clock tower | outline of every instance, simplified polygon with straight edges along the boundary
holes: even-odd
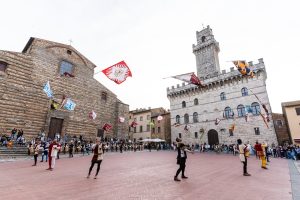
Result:
[[[205,28],[199,32],[197,30],[196,34],[197,40],[197,45],[193,44],[193,53],[194,53],[196,57],[197,75],[200,79],[204,79],[216,76],[220,73],[220,70],[218,54],[220,50],[219,48],[219,44],[214,38],[214,34],[213,36],[212,30],[208,25],[207,28]]]

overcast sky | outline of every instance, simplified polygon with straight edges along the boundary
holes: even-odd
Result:
[[[1,14],[1,26],[0,49],[21,52],[30,37],[36,37],[66,44],[71,40],[74,47],[97,66],[95,73],[124,59],[131,69],[133,76],[120,85],[118,85],[111,81],[101,72],[94,77],[112,91],[125,103],[129,104],[131,110],[138,108],[159,107],[169,108],[170,105],[166,94],[166,88],[182,82],[175,79],[162,79],[166,77],[189,72],[196,72],[195,56],[192,52],[192,44],[196,44],[196,32],[209,25],[213,30],[215,38],[220,44],[220,51],[219,56],[221,69],[229,70],[233,65],[228,60],[243,59],[257,63],[259,58],[263,58],[266,66],[268,76],[267,83],[267,88],[273,112],[281,112],[281,102],[299,100],[299,77],[300,65],[298,60],[300,56],[300,11],[300,1],[296,0],[279,1],[255,0],[247,1],[235,0],[116,0],[25,0],[10,0],[0,2]]]

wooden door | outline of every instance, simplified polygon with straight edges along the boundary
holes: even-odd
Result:
[[[209,145],[214,145],[219,144],[218,132],[216,130],[212,129],[208,131],[208,141]]]
[[[52,139],[54,139],[56,133],[59,133],[61,137],[62,135],[62,129],[63,123],[63,119],[55,118],[51,118],[49,130],[48,137]]]

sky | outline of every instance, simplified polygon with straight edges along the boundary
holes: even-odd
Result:
[[[196,64],[195,57],[192,51],[192,44],[196,44],[196,32],[201,30],[209,24],[212,29],[214,35],[220,46],[219,60],[221,69],[229,70],[234,65],[227,61],[239,59],[256,62],[263,57],[267,72],[267,90],[271,104],[272,112],[282,113],[281,102],[300,100],[297,88],[300,84],[298,72],[300,65],[296,59],[300,58],[299,48],[300,44],[300,1],[296,0],[277,1],[257,0],[246,1],[240,0],[127,0],[19,0],[0,1],[1,15],[0,25],[1,29],[0,49],[21,52],[30,37],[35,37],[66,44],[70,44],[96,65],[95,72],[95,78],[106,87],[117,95],[120,100],[129,105],[130,111],[139,108],[150,108],[162,107],[168,109],[170,105],[165,88],[181,84],[181,81],[172,78],[162,79],[171,76],[191,72],[196,72]],[[133,77],[118,85],[107,78],[101,71],[106,68],[122,60],[126,62],[131,70]]]

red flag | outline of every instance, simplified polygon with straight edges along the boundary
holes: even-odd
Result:
[[[109,124],[105,123],[103,127],[101,128],[105,131],[108,131],[113,127]]]
[[[132,74],[129,68],[125,62],[123,61],[120,62],[114,65],[103,70],[102,71],[107,77],[113,81],[118,84],[120,84],[125,81],[128,76],[132,77]]]
[[[131,124],[131,128],[132,126],[133,128],[137,126],[138,125],[134,120]]]
[[[202,85],[199,78],[193,73],[195,72],[191,72],[191,73],[182,74],[180,75],[172,76],[172,78],[179,79],[179,80],[194,84],[195,85],[202,86]]]

